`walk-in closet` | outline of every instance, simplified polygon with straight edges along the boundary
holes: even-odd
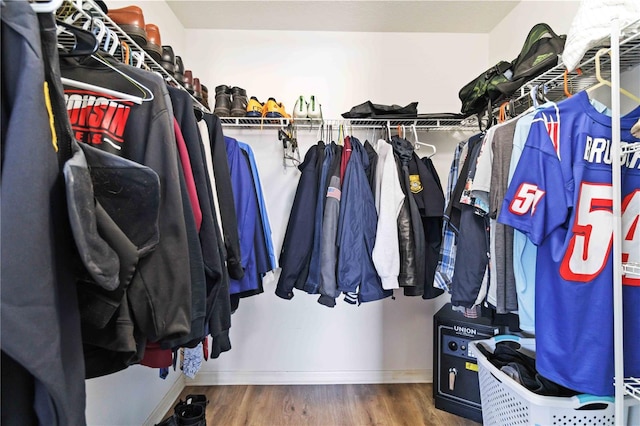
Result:
[[[57,425],[480,425],[586,424],[640,426],[640,79],[640,6],[637,0],[390,1],[56,0],[0,0],[2,27],[2,284],[1,289],[2,423]]]

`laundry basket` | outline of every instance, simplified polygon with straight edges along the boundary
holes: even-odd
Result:
[[[477,349],[477,345],[484,343],[492,352],[499,341],[515,341],[521,345],[521,351],[531,356],[535,356],[535,339],[528,339],[504,335],[485,340],[470,341],[471,348],[478,361],[479,369],[479,381],[484,425],[499,426],[510,426],[527,425],[536,426],[559,425],[615,425],[614,417],[615,409],[613,397],[598,397],[591,395],[579,395],[572,397],[554,397],[538,395],[530,391],[505,374],[488,361],[486,357]]]

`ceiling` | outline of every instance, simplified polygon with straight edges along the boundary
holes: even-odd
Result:
[[[461,33],[489,33],[520,1],[495,0],[489,1],[434,1],[430,0],[412,1],[389,0],[384,1],[353,0],[349,1],[279,0],[265,0],[259,1],[247,0],[224,1],[220,0],[167,0],[168,4],[185,28],[198,29],[277,30],[308,31],[394,32],[438,32]]]

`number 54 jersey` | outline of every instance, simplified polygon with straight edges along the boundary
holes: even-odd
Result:
[[[537,113],[522,154],[506,195],[498,221],[524,232],[538,247],[536,273],[536,365],[538,372],[548,379],[579,392],[597,395],[614,395],[612,251],[613,227],[611,133],[611,118],[592,107],[586,92],[581,92],[568,99]],[[622,242],[623,262],[640,262],[640,151],[622,157]],[[640,377],[640,281],[638,277],[627,276],[623,278],[624,339],[625,376]],[[640,142],[630,134],[630,128],[640,119],[640,106],[620,120],[622,145]]]

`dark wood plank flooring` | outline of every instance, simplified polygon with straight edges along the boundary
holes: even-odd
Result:
[[[420,425],[451,426],[475,426],[479,424],[467,419],[436,409],[432,400],[432,384],[395,384],[361,385],[251,385],[188,387],[184,389],[180,397],[184,399],[188,394],[205,394],[210,402],[206,412],[207,425],[225,426],[248,425],[253,426],[316,425],[320,426],[343,425],[397,425],[416,426]]]

